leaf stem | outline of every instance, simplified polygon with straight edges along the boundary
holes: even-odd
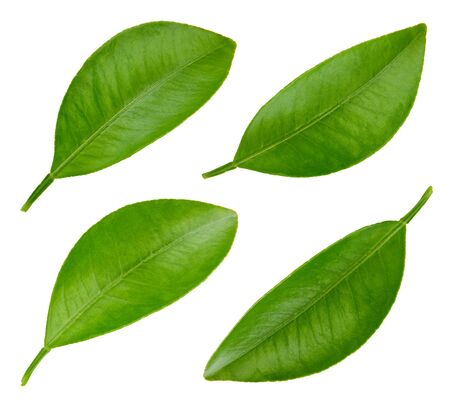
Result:
[[[412,219],[421,209],[425,204],[433,193],[433,189],[432,186],[429,186],[423,195],[414,207],[401,219],[399,220],[408,223],[412,220]]]
[[[26,385],[31,375],[35,369],[41,361],[51,349],[52,348],[49,348],[43,347],[29,366],[25,372],[23,376],[21,381],[21,385],[24,386]]]
[[[36,200],[52,183],[54,179],[51,174],[48,174],[36,188],[22,207],[20,211],[26,212]]]
[[[206,173],[202,174],[203,178],[207,179],[221,174],[234,169],[237,167],[234,164],[234,162],[230,162]]]

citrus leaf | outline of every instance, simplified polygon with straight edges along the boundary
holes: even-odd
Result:
[[[62,267],[54,286],[48,314],[44,347],[25,373],[21,383],[26,384],[32,372],[42,358],[53,348],[89,339],[123,327],[165,307],[180,298],[204,280],[221,262],[231,247],[237,227],[237,216],[234,211],[216,206],[194,201],[180,200],[157,200],[133,204],[120,209],[103,218],[83,235],[70,252]]]
[[[21,210],[26,211],[55,178],[83,175],[103,169],[128,157],[172,130],[202,106],[215,93],[227,76],[233,57],[236,44],[230,39],[197,27],[171,22],[151,22],[128,29],[110,39],[88,58],[71,83],[61,105],[56,126],[54,158],[50,172],[32,194]]]
[[[267,173],[295,177],[308,177],[329,174],[349,167],[369,157],[389,141],[404,122],[412,107],[418,90],[423,64],[427,26],[420,24],[358,45],[342,52],[325,61],[298,77],[261,108],[246,130],[233,161],[203,175],[208,178],[239,167]]]
[[[323,370],[340,361],[363,345],[381,324],[395,300],[404,271],[406,225],[425,203],[432,193],[431,186],[415,207],[402,220],[381,222],[353,232],[321,252],[296,270],[265,295],[249,310],[228,335],[208,362],[204,375],[207,380],[264,381],[285,380],[309,375]]]

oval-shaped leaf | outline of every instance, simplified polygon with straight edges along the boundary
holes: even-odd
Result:
[[[183,200],[156,200],[129,205],[105,217],[86,232],[74,246],[64,263],[54,286],[48,314],[44,347],[25,374],[21,383],[25,384],[42,357],[53,348],[89,339],[123,327],[167,306],[184,295],[204,280],[221,262],[231,247],[237,227],[237,216],[234,211],[205,203]]]
[[[123,31],[105,43],[87,60],[73,80],[63,100],[57,119],[54,158],[50,172],[22,208],[25,212],[34,201],[51,183],[53,179],[86,174],[97,171],[123,160],[159,138],[177,126],[197,110],[215,93],[227,76],[233,57],[236,45],[232,40],[215,33],[193,26],[171,22],[154,22],[137,26]]]
[[[222,343],[207,364],[204,377],[209,380],[262,381],[283,380],[305,376],[321,371],[338,362],[360,347],[379,327],[394,302],[402,277],[404,266],[406,225],[425,203],[432,191],[430,187],[416,206],[402,220],[383,222],[355,231],[326,249],[300,267],[264,296],[247,312]]]
[[[405,120],[415,100],[421,75],[425,50],[426,26],[421,24],[358,45],[342,52],[325,61],[298,77],[261,108],[246,130],[233,161],[202,176],[208,178],[239,167],[272,174],[296,177],[309,177],[327,174],[347,168],[369,157],[390,140]]]

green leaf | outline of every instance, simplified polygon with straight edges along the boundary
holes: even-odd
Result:
[[[404,122],[413,105],[417,92],[422,70],[426,38],[426,26],[421,24],[361,44],[339,53],[298,77],[261,108],[246,130],[233,161],[203,175],[208,178],[239,167],[267,173],[295,177],[308,177],[329,174],[349,167],[369,157],[389,141]]]
[[[128,157],[172,130],[207,102],[225,80],[230,68],[236,45],[231,39],[197,27],[171,22],[154,22],[137,26],[123,31],[108,41],[89,57],[71,83],[61,105],[56,126],[55,153],[50,172],[36,189],[22,208],[25,212],[54,179],[87,174],[103,169]]]
[[[225,339],[207,364],[204,376],[207,380],[264,381],[285,380],[309,375],[323,370],[340,361],[363,345],[380,325],[390,309],[396,297],[404,271],[406,225],[425,203],[432,193],[430,186],[415,207],[401,220],[383,222],[357,230],[327,248],[297,269],[259,300],[244,316]]]
[[[32,372],[42,358],[53,348],[89,339],[123,327],[165,307],[183,296],[203,281],[219,264],[230,250],[237,228],[237,216],[234,211],[216,206],[194,201],[180,200],[157,200],[133,204],[120,209],[105,217],[86,232],[73,248],[64,263],[54,286],[48,314],[44,347],[24,374],[22,385],[26,384]]]

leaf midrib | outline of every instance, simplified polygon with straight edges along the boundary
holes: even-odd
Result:
[[[74,324],[80,319],[82,315],[88,311],[92,307],[111,290],[118,285],[128,276],[140,268],[139,267],[149,262],[154,258],[160,255],[183,242],[188,237],[219,223],[230,219],[234,217],[233,214],[220,219],[212,221],[206,224],[202,225],[191,231],[187,232],[170,242],[164,245],[154,252],[150,253],[129,269],[122,273],[108,285],[102,289],[99,290],[96,296],[87,301],[67,322],[55,335],[50,341],[45,343],[45,348],[52,348],[52,343],[56,341],[60,337]]]
[[[244,158],[233,162],[237,166],[250,160],[290,140],[295,137],[304,133],[308,129],[327,117],[350,101],[361,93],[382,75],[422,34],[420,31],[409,43],[376,74],[367,81],[354,90],[341,101],[325,111],[318,114],[305,124],[295,128],[292,131],[288,132],[286,136],[274,142],[264,146],[255,152]]]
[[[182,71],[228,45],[226,42],[221,45],[179,66],[170,73],[150,85],[124,105],[110,118],[90,135],[85,139],[82,142],[58,167],[49,174],[51,178],[56,178],[56,175],[68,165],[72,161],[89,145],[102,134],[116,121],[125,113],[137,103],[149,95],[154,91],[159,89]]]
[[[281,330],[296,320],[319,302],[343,282],[347,280],[350,275],[354,272],[372,256],[382,248],[401,228],[406,227],[406,223],[404,221],[400,220],[393,229],[386,234],[378,243],[357,261],[339,278],[320,293],[308,304],[299,312],[295,314],[292,318],[289,318],[281,323],[265,336],[261,338],[250,348],[238,356],[217,369],[216,373],[248,355],[264,343],[276,335]]]

